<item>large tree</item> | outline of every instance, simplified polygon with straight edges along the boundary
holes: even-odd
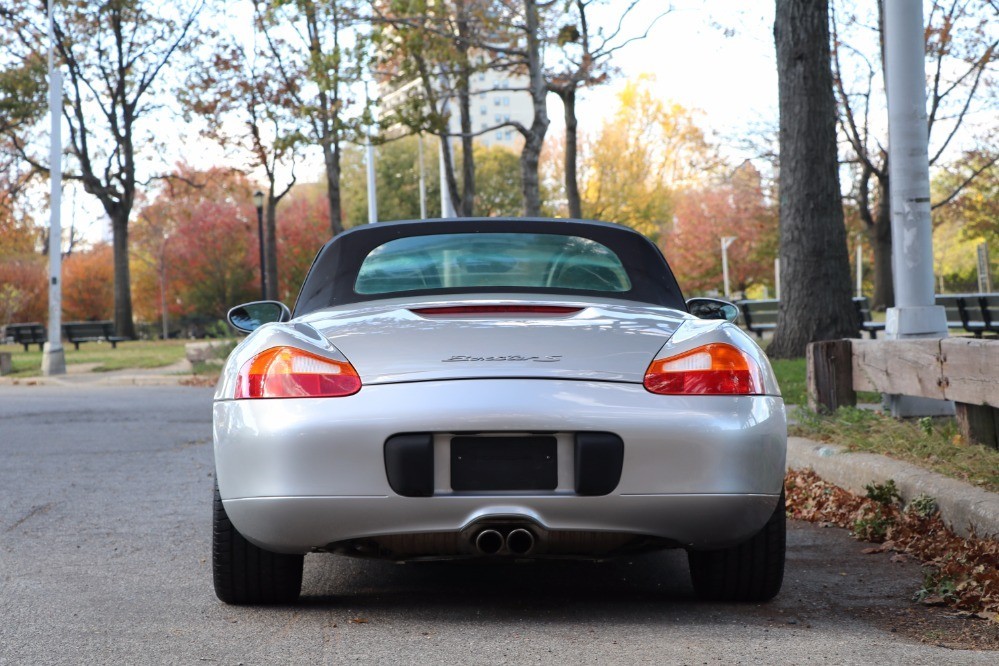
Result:
[[[73,159],[64,172],[64,178],[81,181],[84,190],[98,199],[111,222],[113,237],[114,287],[114,314],[118,336],[134,337],[128,254],[129,221],[141,179],[143,157],[156,157],[160,136],[148,121],[159,109],[155,96],[164,72],[179,55],[188,51],[196,37],[195,22],[203,3],[199,0],[191,4],[157,3],[140,0],[108,0],[100,3],[78,2],[56,4],[55,37],[58,64],[65,75],[63,119],[69,130],[69,151]],[[0,56],[0,86],[14,80],[18,86],[15,99],[5,90],[6,113],[26,121],[0,124],[20,154],[39,171],[48,172],[48,163],[40,156],[48,145],[47,138],[30,119],[38,119],[48,87],[41,75],[47,49],[45,3],[22,0],[3,0],[0,4],[0,31],[7,35],[6,52]]]
[[[524,214],[533,216],[541,214],[540,158],[549,122],[547,111],[548,86],[544,64],[544,51],[551,17],[546,14],[556,5],[552,0],[452,0],[448,2],[432,2],[428,0],[396,0],[378,14],[378,21],[392,28],[378,36],[383,50],[383,75],[419,82],[419,93],[406,100],[394,102],[395,112],[388,120],[416,131],[429,131],[443,138],[461,137],[463,178],[459,197],[455,164],[448,141],[443,144],[443,157],[448,185],[457,213],[471,215],[475,199],[473,138],[501,127],[512,127],[525,140],[520,155],[521,182]],[[523,87],[509,87],[504,89],[525,92],[530,96],[532,113],[528,124],[511,119],[473,131],[469,107],[472,96],[490,91],[471,88],[470,75],[486,69],[498,70],[506,76],[524,81]],[[449,128],[454,105],[460,117],[460,129],[456,134]]]
[[[994,123],[981,123],[975,119],[995,115],[996,65],[999,61],[999,41],[993,26],[999,18],[999,8],[985,0],[933,0],[929,7],[925,29],[927,66],[927,111],[931,166],[942,166],[954,159],[955,146],[991,146],[980,151],[986,158],[970,164],[958,158],[948,169],[958,174],[948,189],[936,188],[932,209],[947,205],[999,158],[999,149],[987,135],[994,130]],[[835,88],[840,109],[839,123],[849,149],[847,160],[852,166],[853,182],[849,198],[854,201],[871,243],[874,257],[874,288],[871,305],[881,308],[894,305],[887,127],[884,122],[883,63],[883,24],[880,13],[881,5],[840,0],[833,25],[833,65]]]
[[[446,2],[431,0],[393,0],[382,5],[375,3],[378,29],[376,35],[380,55],[378,75],[387,90],[383,95],[388,112],[380,121],[391,134],[398,134],[401,127],[412,133],[427,132],[441,138],[441,155],[451,205],[459,216],[474,215],[476,182],[473,139],[502,125],[473,130],[471,107],[473,99],[489,92],[483,86],[473,87],[473,75],[489,69],[503,69],[511,64],[508,56],[487,48],[487,44],[503,41],[501,25],[493,9],[497,6],[495,0],[450,0]],[[456,137],[460,140],[460,154],[455,153],[451,141]],[[459,120],[456,133],[453,129],[451,119],[456,116]]]
[[[271,73],[275,64],[271,53],[258,45],[248,50],[237,41],[218,41],[209,67],[196,69],[190,73],[186,92],[181,96],[186,108],[206,119],[202,131],[204,135],[235,151],[237,159],[242,159],[247,170],[262,174],[266,182],[264,189],[264,258],[265,292],[268,299],[276,300],[280,291],[277,243],[277,205],[296,183],[296,169],[302,148],[301,122],[294,99],[294,90],[300,83],[273,77]],[[261,19],[258,15],[254,23],[259,27]]]
[[[309,142],[322,150],[331,233],[335,235],[343,231],[341,183],[342,145],[359,135],[361,116],[351,111],[360,103],[350,88],[360,80],[369,60],[367,38],[359,29],[364,19],[361,0],[334,0],[323,2],[312,0],[282,0],[266,3],[257,0],[258,26],[266,43],[271,65],[268,75],[279,79],[285,92],[294,104],[297,115],[303,120],[303,130]]]
[[[694,113],[677,104],[668,104],[653,95],[648,74],[626,84],[618,96],[619,106],[614,115],[605,121],[596,137],[584,146],[584,158],[580,174],[582,215],[589,218],[611,220],[630,226],[656,240],[672,219],[674,193],[681,189],[703,185],[719,164],[717,153],[695,121]]]
[[[644,26],[646,31],[640,35],[623,36],[625,21],[642,0],[630,0],[619,13],[616,25],[610,30],[594,29],[587,14],[595,6],[608,4],[609,0],[564,0],[564,15],[553,39],[561,49],[561,58],[546,72],[548,91],[559,97],[562,102],[566,136],[564,144],[564,181],[569,217],[579,219],[582,215],[581,200],[577,173],[578,143],[577,95],[580,89],[605,83],[616,70],[612,64],[613,54],[633,42],[647,37],[655,23],[673,9],[669,5]]]
[[[849,262],[839,184],[836,136],[836,110],[831,67],[829,32],[829,9],[827,0],[776,0],[774,31],[778,73],[780,128],[780,199],[779,210],[782,295],[775,334],[768,351],[771,356],[779,358],[802,357],[808,342],[857,336],[858,330],[857,314],[851,301]]]

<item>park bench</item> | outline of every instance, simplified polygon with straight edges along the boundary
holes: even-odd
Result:
[[[44,344],[47,340],[47,333],[44,325],[36,322],[28,323],[10,324],[5,327],[5,336],[11,339],[14,343],[23,345],[25,351],[29,351],[29,346],[36,343],[41,351]]]
[[[743,322],[746,329],[762,338],[765,331],[773,331],[776,327],[779,305],[779,301],[775,299],[762,299],[760,300],[742,300],[737,302],[743,317]]]
[[[867,332],[871,339],[876,339],[878,331],[885,331],[885,323],[873,321],[872,319],[869,299],[866,297],[853,297],[852,300],[856,309],[862,331]]]
[[[979,338],[986,332],[999,332],[999,294],[951,294],[945,295],[937,294],[935,298],[935,304],[945,308],[948,328],[954,330],[961,329]]]
[[[999,334],[999,294],[994,293],[990,294],[980,294],[978,298],[982,312],[986,330],[993,333]]]
[[[114,335],[114,323],[110,321],[88,321],[86,322],[68,322],[64,324],[63,328],[67,341],[74,344],[75,350],[79,350],[79,345],[84,342],[99,341],[106,341],[112,343],[112,348],[116,348],[117,342],[129,340],[127,338]]]
[[[738,302],[746,329],[754,333],[761,339],[765,331],[773,331],[776,326],[779,307],[779,301],[775,299],[764,299],[760,300],[743,300]],[[877,332],[885,329],[885,323],[872,321],[869,300],[865,297],[852,298],[861,323],[861,330],[867,332],[870,338],[876,338]]]

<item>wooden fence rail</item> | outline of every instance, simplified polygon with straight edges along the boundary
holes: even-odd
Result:
[[[823,409],[832,411],[841,406],[856,404],[856,391],[875,391],[887,394],[918,396],[954,401],[961,433],[974,441],[999,449],[999,340],[960,338],[879,340],[848,339],[812,343],[807,348],[808,392],[809,407],[814,410]]]

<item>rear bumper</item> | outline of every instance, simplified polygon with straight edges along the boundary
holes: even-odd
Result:
[[[220,492],[233,525],[248,539],[269,550],[301,553],[346,540],[390,535],[458,531],[496,516],[520,518],[544,529],[631,533],[656,537],[694,548],[719,547],[741,541],[759,530],[771,515],[782,487],[786,441],[786,419],[782,399],[769,396],[657,396],[634,384],[551,380],[496,379],[430,382],[368,386],[348,398],[218,401],[214,408],[215,455]],[[554,491],[533,493],[455,493],[449,488],[448,434],[467,433],[558,432],[559,485]],[[572,432],[614,432],[625,442],[621,481],[611,494],[597,497],[577,496],[572,487]],[[433,497],[401,497],[392,491],[385,472],[384,442],[402,432],[440,432],[436,439],[435,488]]]
[[[237,499],[223,501],[227,514],[243,535],[266,550],[304,553],[350,539],[361,539],[389,535],[469,532],[474,526],[498,520],[521,521],[547,531],[569,531],[623,533],[660,538],[679,546],[714,548],[736,544],[755,534],[769,519],[777,503],[778,495],[618,495],[603,497],[440,497],[426,498],[382,497],[294,497]]]

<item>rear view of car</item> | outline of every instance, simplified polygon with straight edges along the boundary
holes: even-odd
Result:
[[[686,303],[660,251],[640,234],[616,225],[581,221],[468,219],[377,224],[342,234],[322,248],[302,288],[294,313],[278,303],[255,303],[233,308],[229,321],[252,333],[231,353],[215,395],[214,430],[217,478],[213,554],[216,593],[230,603],[288,602],[300,595],[303,555],[324,552],[395,559],[606,557],[657,548],[686,548],[696,591],[710,599],[766,600],[780,591],[784,558],[783,472],[786,441],[785,410],[769,363],[758,346],[729,320],[735,308],[715,300]]]

